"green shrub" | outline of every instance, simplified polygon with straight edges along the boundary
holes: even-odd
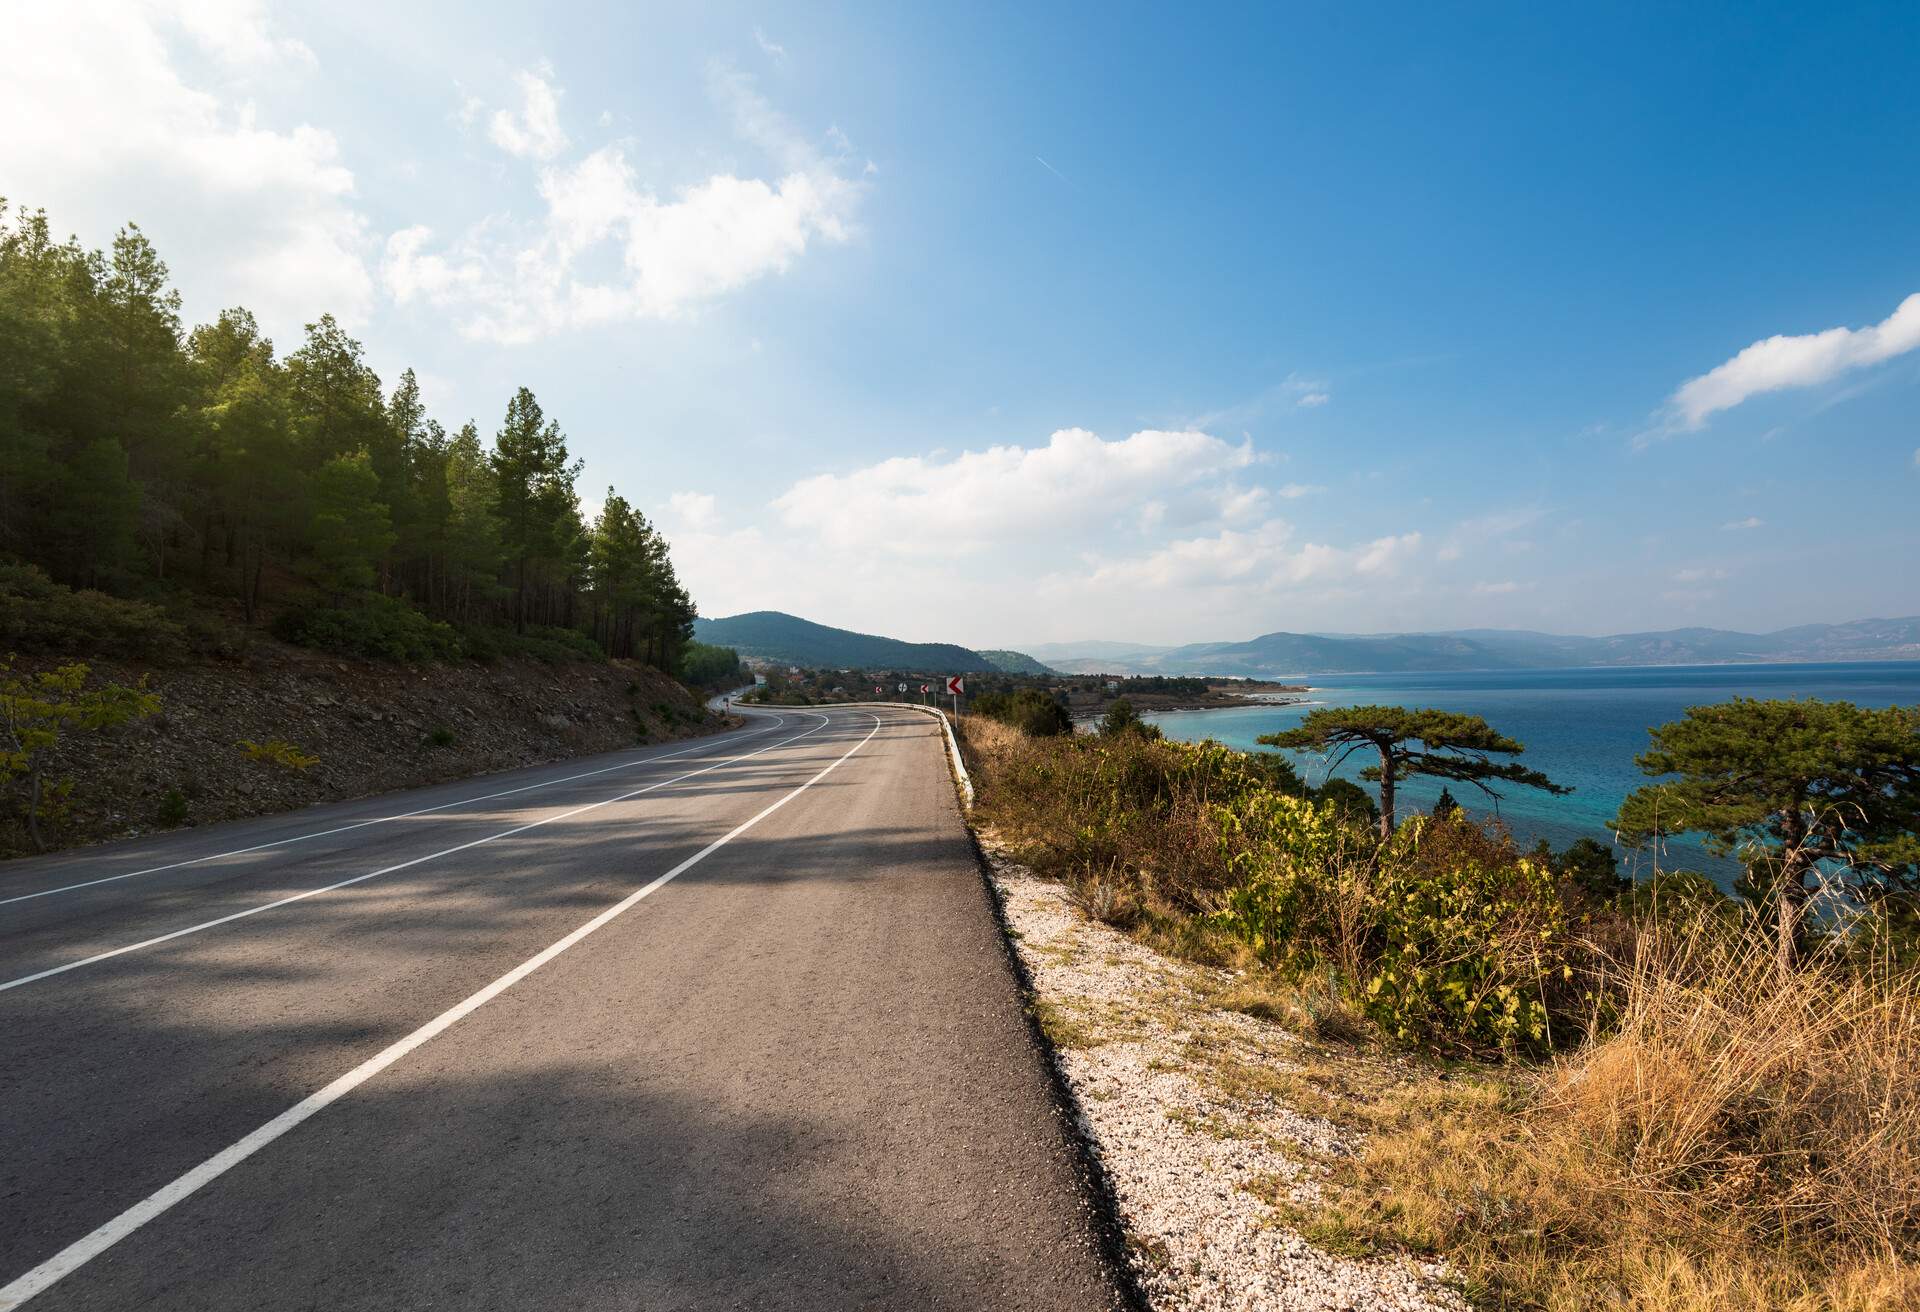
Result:
[[[506,657],[524,657],[550,664],[581,662],[604,662],[607,658],[602,648],[590,637],[576,630],[546,626],[532,626],[521,634],[502,628],[474,626],[459,630],[458,637],[462,652],[470,659],[483,663],[490,663]]]
[[[187,795],[180,789],[176,787],[167,790],[162,796],[156,812],[156,821],[161,827],[169,829],[177,828],[187,820],[189,811]]]
[[[158,606],[142,602],[123,600],[92,590],[74,590],[56,583],[34,566],[0,563],[0,649],[27,648],[97,657],[178,658],[189,646],[187,630]]]
[[[447,624],[433,620],[403,601],[375,594],[349,607],[307,607],[285,611],[275,618],[271,626],[274,635],[292,644],[337,653],[406,662],[448,661],[459,659],[463,653],[460,636]]]
[[[444,748],[451,747],[456,741],[456,736],[452,730],[443,725],[436,725],[428,732],[426,740],[428,745],[435,748]]]
[[[295,772],[301,772],[320,762],[320,757],[303,753],[294,745],[283,740],[274,739],[263,742],[243,739],[235,745],[249,760],[264,765],[273,766]]]
[[[682,654],[677,673],[682,682],[697,688],[725,689],[740,686],[748,677],[735,649],[695,641],[688,643]]]
[[[1442,1047],[1545,1049],[1552,1041],[1550,1013],[1573,976],[1565,912],[1554,873],[1541,862],[1474,841],[1446,843],[1448,828],[1485,835],[1467,821],[1414,818],[1402,826],[1381,858],[1372,896],[1381,945],[1364,978],[1362,1005],[1369,1017],[1395,1038]],[[1435,860],[1418,850],[1428,841],[1447,847]]]
[[[1011,694],[994,692],[975,696],[971,712],[1011,725],[1030,737],[1045,737],[1071,735],[1073,731],[1072,721],[1066,707],[1040,689],[1026,688]]]

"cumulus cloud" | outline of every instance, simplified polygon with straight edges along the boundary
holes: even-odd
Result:
[[[550,160],[564,151],[570,143],[559,121],[559,90],[553,85],[551,67],[544,64],[535,69],[522,71],[515,76],[522,102],[518,111],[503,108],[495,111],[488,121],[488,138],[505,152],[518,157]]]
[[[1670,399],[1669,406],[1680,428],[1699,430],[1710,415],[1736,406],[1757,394],[1824,383],[1851,371],[1876,364],[1920,348],[1920,292],[1907,297],[1882,323],[1855,329],[1838,327],[1807,335],[1778,335],[1755,342],[1709,372],[1684,383]]]
[[[275,33],[264,5],[254,0],[159,4],[74,0],[71,4],[0,4],[0,47],[20,52],[0,86],[0,179],[13,202],[47,207],[58,229],[79,229],[87,241],[101,245],[116,227],[135,218],[154,239],[190,296],[207,295],[208,305],[189,304],[189,313],[205,315],[222,305],[245,303],[281,336],[326,309],[351,322],[370,308],[372,285],[365,263],[366,227],[354,204],[355,181],[331,132],[312,124],[270,125],[262,121],[248,91],[260,82],[311,75],[315,60],[305,45]]]
[[[671,494],[668,504],[668,513],[673,523],[696,532],[708,532],[717,522],[717,503],[714,495],[689,491],[682,491]]]
[[[1096,589],[1117,584],[1132,589],[1184,592],[1232,587],[1253,597],[1307,584],[1390,576],[1418,551],[1422,537],[1417,533],[1383,537],[1352,547],[1297,541],[1292,525],[1274,518],[1250,530],[1224,529],[1215,534],[1176,540],[1148,554],[1101,563],[1086,581]]]
[[[768,275],[782,272],[815,241],[847,241],[862,181],[849,175],[844,156],[823,156],[793,130],[741,74],[722,68],[713,75],[714,94],[730,111],[739,135],[773,155],[783,173],[770,180],[721,173],[663,192],[643,183],[620,144],[605,145],[572,164],[555,162],[542,167],[537,184],[545,216],[530,229],[498,219],[481,222],[453,242],[441,245],[429,228],[416,225],[392,233],[380,269],[387,289],[402,304],[418,300],[458,313],[460,331],[474,337],[513,344],[566,330],[636,319],[670,319]]]
[[[1744,518],[1726,522],[1721,526],[1724,531],[1738,531],[1758,529],[1764,526],[1765,521],[1757,516],[1749,516]]]
[[[1137,514],[1147,501],[1164,502],[1162,517],[1175,524],[1227,508],[1258,504],[1230,487],[1229,475],[1256,462],[1252,444],[1233,445],[1202,432],[1145,430],[1113,442],[1078,428],[1057,431],[1043,447],[998,446],[953,457],[897,457],[845,474],[822,474],[800,481],[773,503],[786,525],[811,530],[840,545],[883,546],[890,550],[936,554],[973,550],[1010,541],[1051,540],[1072,529]]]

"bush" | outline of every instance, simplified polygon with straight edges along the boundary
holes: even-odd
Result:
[[[276,637],[293,644],[330,652],[404,662],[452,661],[464,655],[460,638],[448,624],[432,620],[402,600],[372,594],[351,607],[305,607],[281,612],[270,626]]]
[[[1011,694],[989,693],[975,696],[971,709],[974,714],[985,716],[1018,729],[1029,737],[1047,737],[1073,734],[1072,719],[1065,706],[1039,689],[1027,688]]]
[[[320,757],[301,752],[295,745],[283,740],[273,739],[263,742],[243,739],[235,745],[247,759],[259,764],[277,767],[294,772],[302,772],[320,762]]]
[[[156,812],[156,822],[162,827],[168,829],[177,828],[186,821],[189,811],[188,800],[184,792],[177,787],[168,789],[162,796]]]
[[[595,640],[576,630],[547,626],[532,626],[521,634],[502,628],[474,626],[460,630],[458,636],[461,651],[470,659],[483,663],[490,663],[506,657],[524,657],[550,664],[561,664],[586,661],[603,662],[608,658]]]
[[[695,641],[688,643],[682,655],[677,673],[682,682],[697,688],[722,689],[737,687],[749,679],[735,649]]]
[[[29,648],[94,657],[178,658],[189,646],[186,629],[156,605],[118,599],[97,591],[71,589],[52,581],[39,569],[30,565],[0,564],[0,649]]]
[[[1100,722],[1099,731],[1103,737],[1130,734],[1153,738],[1161,737],[1161,730],[1143,721],[1128,698],[1121,697],[1114,701]]]

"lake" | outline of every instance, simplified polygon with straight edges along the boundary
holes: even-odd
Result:
[[[1743,696],[1766,698],[1815,697],[1877,707],[1920,703],[1920,661],[1523,670],[1460,673],[1318,676],[1303,704],[1155,714],[1146,717],[1172,738],[1194,741],[1210,738],[1243,750],[1261,750],[1256,737],[1292,726],[1314,707],[1366,704],[1430,707],[1479,715],[1527,748],[1520,760],[1574,791],[1563,798],[1503,784],[1497,808],[1469,785],[1454,785],[1455,798],[1476,814],[1496,811],[1525,846],[1545,837],[1557,850],[1583,835],[1613,845],[1608,823],[1626,794],[1647,781],[1632,759],[1649,747],[1648,728],[1682,717],[1687,707]],[[1679,839],[1666,845],[1660,867],[1704,870],[1724,885],[1739,874],[1738,863],[1706,853],[1697,843]],[[1439,782],[1414,779],[1399,788],[1402,811],[1427,808],[1438,797]],[[1302,777],[1315,784],[1326,778],[1325,761],[1313,754],[1294,754]],[[1615,847],[1624,869],[1642,874],[1651,871],[1649,855]],[[1350,778],[1378,758],[1356,754],[1338,772]]]

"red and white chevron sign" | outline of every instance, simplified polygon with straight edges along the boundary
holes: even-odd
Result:
[[[950,676],[946,681],[946,690],[948,694],[956,696],[964,692],[964,679],[960,676]]]

